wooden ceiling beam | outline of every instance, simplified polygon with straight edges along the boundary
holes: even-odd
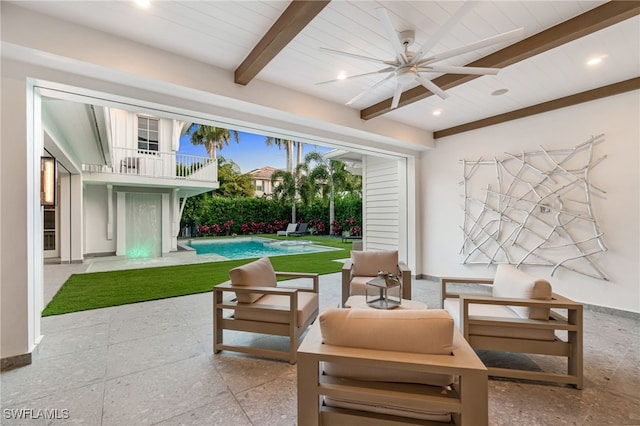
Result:
[[[640,1],[611,1],[507,47],[466,65],[466,66],[503,68],[598,31],[615,24],[640,14]],[[477,75],[462,75],[446,74],[434,79],[433,82],[444,90],[449,89],[468,82],[481,76]],[[398,107],[405,106],[433,95],[429,90],[422,86],[418,86],[402,93]],[[367,120],[377,117],[391,111],[392,98],[388,98],[378,103],[360,111],[361,118]]]
[[[631,79],[560,98],[490,117],[434,132],[434,139],[437,139],[477,129],[550,111],[619,94],[634,90],[640,89],[640,77],[636,77]]]
[[[293,0],[283,13],[234,72],[234,80],[236,84],[246,85],[283,49],[319,14],[331,0],[315,0],[311,1],[303,0]]]

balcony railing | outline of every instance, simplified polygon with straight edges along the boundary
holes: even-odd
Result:
[[[217,160],[206,157],[166,152],[161,152],[127,148],[113,148],[111,156],[111,166],[90,164],[83,164],[83,171],[121,174],[135,176],[192,180],[196,181],[217,182]]]

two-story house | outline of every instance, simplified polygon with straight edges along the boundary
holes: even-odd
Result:
[[[57,207],[45,209],[45,257],[60,258],[60,262],[78,262],[88,256],[103,255],[127,256],[132,258],[161,256],[177,250],[177,240],[181,216],[186,198],[218,188],[216,160],[210,158],[178,154],[180,137],[191,123],[169,118],[162,118],[145,113],[86,104],[64,100],[43,98],[42,108],[45,155],[52,155],[57,159],[59,173],[58,200]]]
[[[271,180],[273,173],[278,169],[269,166],[265,166],[257,169],[251,170],[248,174],[252,176],[252,184],[255,189],[255,197],[261,197],[264,195],[271,195],[274,191],[274,186]]]

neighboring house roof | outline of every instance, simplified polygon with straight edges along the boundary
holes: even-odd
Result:
[[[266,166],[253,170],[247,173],[253,175],[254,178],[261,179],[266,179],[270,180],[274,172],[279,169],[273,167],[267,166]]]

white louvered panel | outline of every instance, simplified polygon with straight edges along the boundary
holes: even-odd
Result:
[[[397,250],[399,243],[399,212],[398,208],[399,200],[399,173],[398,160],[372,157],[366,157],[364,168],[364,182],[366,198],[363,203],[363,213],[365,248],[369,250]]]

